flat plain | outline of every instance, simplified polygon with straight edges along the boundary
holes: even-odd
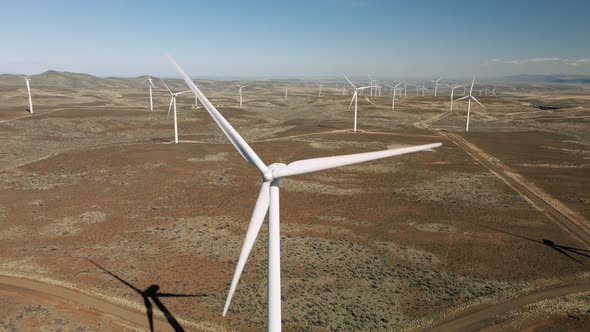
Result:
[[[379,97],[359,96],[359,132],[352,133],[353,110],[348,109],[350,92],[344,95],[336,85],[324,87],[325,96],[318,97],[316,83],[303,81],[254,80],[244,90],[244,109],[238,108],[237,90],[231,81],[197,80],[197,84],[267,164],[326,156],[373,151],[409,145],[443,142],[442,148],[282,180],[281,229],[283,319],[286,331],[428,330],[453,326],[460,329],[517,330],[532,326],[540,330],[584,330],[590,323],[590,112],[590,85],[498,82],[498,97],[476,96],[486,107],[473,107],[469,134],[464,132],[466,106],[460,103],[449,113],[449,96],[443,88],[438,96],[408,96],[397,99],[394,112],[388,92]],[[259,175],[234,149],[202,106],[194,107],[194,96],[184,95],[178,99],[179,144],[173,144],[172,119],[167,117],[169,95],[164,89],[155,89],[155,111],[150,113],[146,79],[102,79],[80,74],[49,72],[32,79],[34,114],[28,114],[25,87],[11,76],[0,76],[0,279],[0,330],[20,330],[42,326],[52,329],[105,330],[146,329],[148,322],[144,297],[153,304],[156,330],[175,328],[214,331],[259,331],[266,323],[266,226],[253,249],[227,317],[220,316],[260,183]],[[168,80],[174,90],[187,89],[179,80]],[[288,100],[283,97],[286,84],[290,86]],[[160,293],[147,293],[156,284]]]

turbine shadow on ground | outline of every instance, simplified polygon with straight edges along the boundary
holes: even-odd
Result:
[[[583,249],[566,246],[559,245],[548,239],[537,240],[533,239],[523,236],[501,230],[486,226],[475,223],[471,223],[477,226],[489,229],[494,231],[503,233],[512,236],[527,240],[533,242],[541,244],[550,248],[571,259],[580,264],[584,264],[582,262],[568,253],[576,254],[590,259],[590,250]]]
[[[165,305],[161,302],[160,298],[165,297],[203,297],[208,295],[206,294],[183,294],[161,293],[159,291],[159,285],[151,285],[142,291],[117,275],[104,268],[88,258],[89,262],[104,272],[108,274],[130,288],[141,296],[143,300],[151,332],[154,332],[153,310],[152,301],[165,317],[172,328],[176,331],[185,331],[181,325]]]

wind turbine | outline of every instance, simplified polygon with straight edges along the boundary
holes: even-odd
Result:
[[[319,88],[318,97],[322,97],[322,87],[323,87],[322,83],[320,83]]]
[[[353,96],[349,105],[349,110],[351,106],[353,101],[354,101],[355,106],[354,117],[354,127],[353,131],[356,132],[357,130],[357,113],[358,95],[359,91],[363,91],[365,89],[372,88],[372,86],[368,86],[362,87],[357,88],[348,78],[345,74],[344,76],[346,79],[355,90]]]
[[[425,90],[430,90],[427,88],[425,88],[425,84],[426,83],[422,82],[422,96],[426,95],[425,94]]]
[[[279,188],[280,180],[285,177],[302,174],[349,165],[404,154],[431,149],[442,145],[438,143],[372,152],[348,155],[300,160],[289,164],[277,163],[266,166],[249,145],[209,101],[172,58],[168,57],[179,73],[193,92],[200,100],[220,128],[243,157],[257,168],[262,176],[262,185],[252,215],[224,308],[223,315],[226,315],[241,274],[266,216],[268,211],[268,247],[267,314],[268,332],[281,332],[281,311],[280,246],[280,215]]]
[[[481,106],[483,107],[483,105],[472,95],[474,83],[474,79],[473,78],[469,94],[469,95],[458,99],[455,101],[460,101],[466,99],[468,100],[467,121],[466,119],[466,132],[470,131],[469,130],[470,111],[471,101],[472,100],[476,102]]]
[[[496,89],[496,87],[494,87],[491,91],[491,96],[497,96],[495,91]]]
[[[401,94],[401,86],[400,88],[399,86],[403,83],[405,83],[405,81],[402,81],[400,82],[394,86],[393,86],[386,84],[385,85],[391,88],[392,92],[393,92],[392,101],[392,112],[395,108],[395,101],[396,95],[398,88],[399,87],[400,91],[400,96]]]
[[[152,92],[152,88],[155,88],[155,85],[154,85],[150,76],[147,77],[149,78],[145,81],[148,82],[150,97],[150,111],[153,111],[153,103]]]
[[[370,89],[370,96],[372,99],[373,95],[373,88],[376,82],[375,79],[374,81],[370,75],[367,75],[370,81],[369,83]]]
[[[33,113],[33,108],[31,92],[30,87],[30,75],[24,76],[18,75],[25,80],[27,88],[29,101],[29,111],[32,115]]]
[[[391,88],[393,94],[392,97],[392,112],[395,108],[395,100],[397,89],[397,88],[401,83],[401,82],[394,86],[392,86],[388,84],[384,83],[387,87]]]
[[[453,111],[453,103],[454,99],[453,98],[454,94],[454,90],[461,87],[464,87],[464,85],[454,85],[452,86],[445,83],[451,90],[450,105],[450,111]]]
[[[174,110],[173,116],[174,122],[174,127],[175,141],[174,139],[175,144],[178,144],[178,133],[177,118],[176,97],[179,95],[189,92],[191,92],[191,90],[190,90],[174,93],[171,90],[164,81],[165,80],[161,80],[161,81],[171,95],[171,99],[168,113],[168,117],[173,106]]]
[[[247,85],[243,86],[241,86],[238,84],[234,82],[239,89],[240,106],[238,107],[242,108],[242,89],[246,87],[247,87]]]
[[[438,86],[439,81],[443,78],[439,78],[436,80],[432,80],[430,81],[435,83],[434,97],[435,96],[436,98],[437,94]]]

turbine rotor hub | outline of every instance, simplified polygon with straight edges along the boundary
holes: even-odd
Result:
[[[276,179],[274,172],[281,169],[285,167],[287,165],[284,163],[274,163],[270,165],[269,164],[267,172],[264,173],[263,176],[266,181],[272,181]]]

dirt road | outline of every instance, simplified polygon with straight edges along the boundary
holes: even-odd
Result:
[[[486,168],[498,178],[516,191],[538,210],[546,215],[547,217],[561,225],[565,230],[590,249],[590,224],[583,216],[569,208],[560,201],[533,183],[529,181],[494,157],[488,154],[456,133],[433,130],[437,134],[447,138],[453,142]],[[415,127],[424,129],[429,128],[431,124],[451,114],[452,113],[448,111],[436,115],[428,119],[414,123]]]
[[[20,290],[24,296],[45,297],[51,297],[61,301],[64,305],[75,306],[82,306],[93,310],[99,313],[114,316],[122,320],[143,330],[149,330],[147,314],[121,305],[111,303],[107,301],[72,289],[35,280],[5,276],[0,276],[0,289],[8,289],[8,288]],[[154,327],[156,331],[175,331],[161,315],[154,310]],[[183,322],[183,328],[192,331],[218,331],[221,329],[191,326],[187,323]]]
[[[533,292],[502,303],[497,304],[480,306],[474,309],[440,322],[434,327],[426,329],[426,331],[469,331],[478,330],[487,326],[491,325],[491,321],[498,316],[532,303],[563,296],[574,293],[590,291],[590,281],[586,281],[574,284],[564,284],[554,287]]]
[[[439,131],[438,134],[447,138],[463,149],[473,158],[526,199],[537,209],[559,224],[575,238],[590,248],[590,234],[588,221],[582,216],[569,208],[560,201],[549,194],[542,189],[526,179],[497,159],[493,157],[455,133]]]

